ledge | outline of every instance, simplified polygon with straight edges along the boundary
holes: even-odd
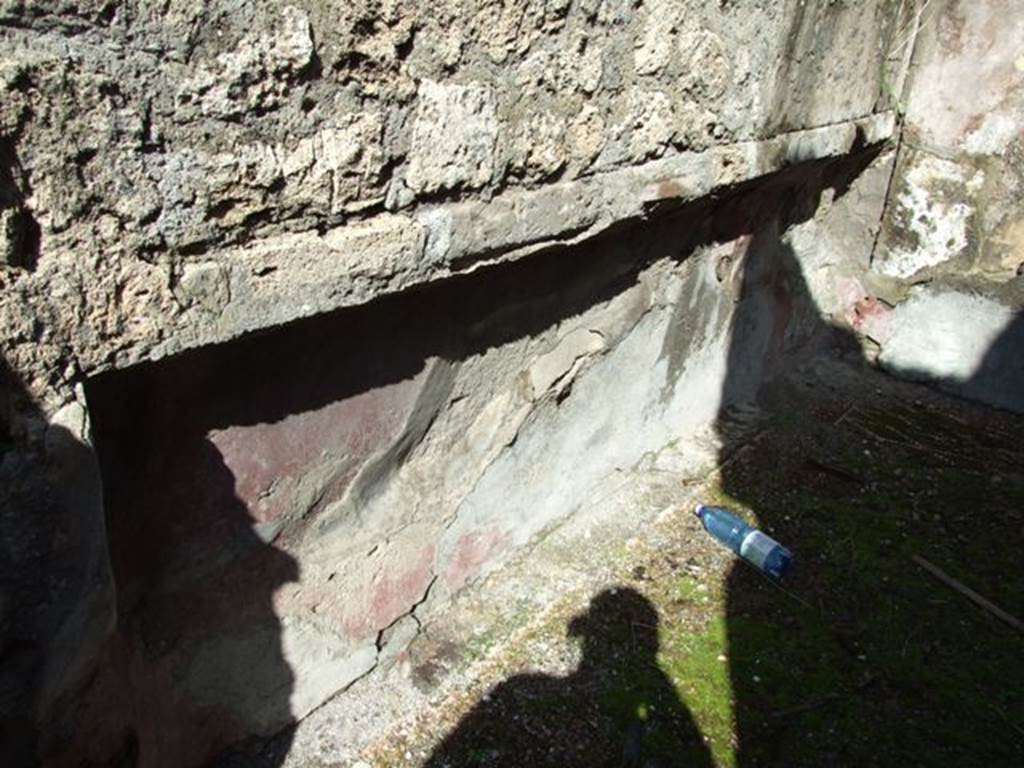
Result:
[[[312,231],[268,238],[186,265],[176,281],[175,294],[185,310],[165,339],[153,347],[124,349],[110,367],[118,368],[312,316],[368,302],[374,298],[497,263],[514,261],[540,249],[582,242],[617,224],[646,218],[654,206],[663,211],[796,164],[842,156],[861,146],[882,143],[893,135],[895,118],[891,111],[864,118],[780,135],[767,140],[738,142],[532,190],[513,190],[487,201],[480,200],[422,207],[408,214],[387,213],[323,233]]]

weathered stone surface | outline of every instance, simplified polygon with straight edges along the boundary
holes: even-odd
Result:
[[[571,153],[587,166],[596,159],[605,143],[605,124],[598,109],[591,105],[586,105],[572,120],[567,129],[568,141]]]
[[[1024,76],[1019,65],[1019,42],[1024,32],[1024,24],[1012,0],[986,0],[974,3],[946,0],[930,10],[926,25],[918,40],[919,49],[912,86],[907,96],[907,116],[915,136],[929,148],[939,151],[965,151],[971,154],[1002,154],[1018,136],[1024,87]]]
[[[634,45],[634,68],[638,75],[651,75],[667,69],[673,53],[674,32],[685,11],[684,4],[676,0],[655,0],[643,4],[644,18]]]
[[[202,113],[222,119],[238,118],[253,112],[279,108],[286,94],[287,80],[296,76],[310,64],[314,49],[309,18],[305,12],[293,6],[284,6],[276,27],[263,33],[243,37],[234,49],[223,52],[182,83],[177,94],[178,102],[197,103]]]
[[[96,345],[96,338],[82,332],[76,366],[85,371],[130,364],[146,357],[159,357],[340,307],[351,306],[490,261],[515,260],[550,244],[581,241],[619,222],[643,218],[651,207],[680,205],[709,193],[720,183],[733,184],[775,171],[786,164],[842,155],[862,139],[872,143],[884,140],[892,131],[892,115],[884,114],[851,124],[791,134],[764,142],[743,142],[712,153],[687,153],[578,180],[550,184],[536,190],[514,190],[487,201],[469,201],[419,209],[414,216],[384,213],[345,226],[273,236],[223,250],[200,261],[184,260],[169,277],[168,268],[120,259],[101,269],[115,272],[90,294],[98,304],[88,316],[54,319],[50,333],[86,327],[102,318],[109,327],[103,334],[120,334],[113,354]],[[69,295],[77,282],[63,287],[62,263],[49,263],[23,283],[28,290],[41,290],[41,280],[50,279],[50,299]],[[13,329],[22,304],[18,293],[0,298],[0,312],[10,316]],[[39,357],[61,337],[55,336],[23,345],[22,352]],[[130,303],[114,303],[116,295],[129,297]]]
[[[966,250],[976,214],[974,202],[984,183],[984,172],[970,170],[959,164],[924,153],[908,153],[902,160],[901,171],[888,213],[888,224],[899,231],[899,236],[891,235],[886,250],[875,258],[874,267],[883,274],[898,278],[908,278],[957,258]]]
[[[953,268],[977,271],[1001,281],[1014,277],[1013,270],[1024,258],[1009,233],[1019,218],[1019,191],[1024,183],[1021,136],[1024,119],[1024,72],[1020,68],[1017,42],[1024,33],[1024,21],[1002,0],[974,3],[947,0],[932,4],[922,23],[906,102],[908,147],[901,158],[893,184],[895,209],[883,234],[877,259],[884,270],[896,270],[900,278],[949,260]],[[943,274],[942,268],[921,274]]]
[[[548,112],[538,112],[520,124],[518,134],[513,141],[512,150],[512,167],[527,177],[541,179],[550,176],[560,170],[568,160],[568,150],[566,146],[566,129],[564,121]]]
[[[1024,411],[1024,365],[1019,354],[1024,345],[1024,328],[1019,311],[980,296],[940,290],[920,292],[894,309],[879,359],[880,364],[901,376],[936,383],[945,389],[1003,408]]]
[[[155,351],[162,356],[183,348],[235,337],[241,332],[279,325],[294,319],[365,301],[376,295],[399,290],[425,280],[430,265],[422,260],[426,231],[419,223],[405,216],[383,214],[372,219],[321,234],[308,232],[284,235],[227,252],[216,262],[186,266],[176,292],[189,300],[184,303],[179,335],[171,338]],[[216,307],[214,323],[203,319],[207,305]]]
[[[252,0],[202,7],[173,1],[160,14],[151,9],[76,12],[56,7],[6,10],[0,40],[3,82],[4,166],[21,198],[2,201],[5,285],[19,284],[2,309],[10,328],[36,321],[48,328],[43,339],[6,335],[5,352],[38,396],[61,402],[33,372],[47,366],[92,371],[115,355],[118,365],[177,349],[177,315],[200,307],[175,281],[192,271],[189,260],[218,261],[240,244],[353,224],[351,219],[412,205],[437,194],[466,197],[477,189],[485,199],[508,186],[531,185],[556,175],[568,182],[592,171],[600,155],[605,168],[725,142],[765,137],[770,106],[759,72],[772,72],[790,28],[798,27],[802,60],[836,60],[824,88],[816,71],[807,75],[807,91],[845,94],[810,113],[792,103],[787,127],[804,128],[862,117],[875,106],[864,94],[878,84],[872,55],[887,31],[888,2],[872,3],[870,10],[830,6],[828,21],[856,31],[841,42],[807,21],[760,5],[689,8],[680,3],[563,5],[535,2],[489,3],[470,13],[452,0],[422,10],[370,3],[285,5]],[[54,285],[64,286],[58,294],[84,307],[72,317],[55,309]],[[39,243],[38,253],[15,254],[15,241]],[[186,329],[183,337],[213,341],[216,335]],[[218,298],[205,315],[214,321]],[[683,75],[698,79],[680,88]]]
[[[484,84],[450,85],[425,80],[420,86],[412,132],[409,165],[405,179],[406,184],[417,193],[427,193],[464,187],[482,187],[490,180],[494,171],[495,142],[498,128],[495,97],[491,88]]]
[[[528,371],[531,399],[536,399],[542,396],[557,385],[557,392],[562,392],[575,372],[584,362],[586,358],[603,350],[606,344],[600,331],[578,328],[561,339],[553,350],[537,358]]]
[[[230,300],[227,270],[219,262],[206,262],[204,263],[189,263],[184,265],[182,273],[175,286],[174,293],[176,299],[186,309],[193,306],[197,306],[216,316]]]
[[[1024,24],[1012,3],[996,0],[974,3],[945,0],[930,4],[920,20],[906,94],[906,120],[879,239],[863,301],[873,293],[886,299],[884,306],[865,303],[854,309],[854,319],[880,346],[879,361],[892,370],[935,381],[962,394],[1006,407],[1019,407],[1008,393],[1022,379],[1009,361],[1021,347],[1017,335],[998,336],[1010,314],[1024,307],[1020,278],[1024,244],[1020,237],[1020,192],[1024,185],[1024,74],[1019,63],[1019,46]],[[914,284],[932,282],[933,292],[915,293]]]
[[[509,193],[488,202],[464,203],[430,211],[420,219],[429,227],[428,248],[435,263],[462,262],[474,254],[494,260],[512,260],[545,241],[580,241],[615,223],[644,217],[651,206],[673,207],[710,193],[723,180],[732,185],[777,170],[787,164],[838,156],[850,150],[861,139],[873,143],[884,140],[892,130],[892,115],[884,114],[857,123],[802,132],[764,142],[744,142],[720,153],[687,153],[577,181],[554,184],[538,191]]]
[[[692,21],[683,30],[678,42],[680,52],[686,73],[682,87],[699,99],[716,99],[722,96],[733,82],[733,69],[729,58],[730,53],[722,39],[714,32],[695,26]]]
[[[628,111],[629,153],[631,160],[639,160],[663,155],[676,134],[676,122],[673,112],[671,100],[666,93],[659,91],[637,91],[631,92]]]

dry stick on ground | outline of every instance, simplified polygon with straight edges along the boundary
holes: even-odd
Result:
[[[805,461],[808,465],[815,469],[837,477],[841,479],[857,483],[862,485],[866,482],[864,477],[841,466],[809,456],[805,456]]]
[[[817,698],[798,704],[794,706],[772,712],[771,715],[777,718],[783,718],[796,714],[812,710],[825,705],[833,701],[838,700],[843,697],[836,693],[830,693]],[[855,686],[854,692],[862,690],[872,683],[877,679],[877,675],[871,674],[864,680]]]
[[[863,423],[851,422],[854,427],[863,433],[881,442],[904,447],[937,456],[956,462],[961,458],[958,453],[946,450],[936,445],[925,445],[913,437],[899,433],[903,440],[884,436],[871,429]]]
[[[771,716],[778,718],[784,718],[792,715],[815,709],[836,700],[840,698],[839,694],[832,693],[798,704],[794,706],[772,712]]]
[[[1024,633],[1024,623],[1012,615],[1008,613],[957,580],[951,577],[929,561],[919,555],[913,555],[912,560],[945,584],[966,597],[970,600],[1019,632]]]
[[[856,409],[857,403],[853,402],[847,407],[833,423],[833,426],[837,426],[843,421]]]

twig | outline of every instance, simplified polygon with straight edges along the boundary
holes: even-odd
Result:
[[[853,422],[855,428],[867,435],[881,442],[904,446],[919,447],[906,440],[899,440],[879,434],[873,430],[862,424],[857,422]]]
[[[841,698],[839,694],[832,693],[780,710],[771,713],[772,717],[783,718],[795,714],[814,709]],[[855,686],[855,691],[860,691],[870,685],[877,679],[877,675],[872,674]]]
[[[993,711],[998,715],[1012,728],[1020,735],[1024,737],[1024,729],[1019,725],[1010,719],[1006,712],[988,700],[990,698],[986,696],[979,686],[978,691],[982,696],[982,698]]]
[[[936,566],[921,556],[913,555],[912,560],[946,585],[958,592],[1008,625],[1019,632],[1024,633],[1024,623],[1012,615],[1008,613],[957,580],[951,577]]]
[[[837,426],[849,416],[855,409],[857,404],[856,402],[852,402],[840,415],[833,423],[833,426]]]
[[[838,694],[827,694],[823,696],[800,704],[771,713],[773,717],[782,718],[817,708],[833,701],[839,698]]]
[[[933,456],[942,456],[951,461],[957,461],[961,458],[959,454],[946,450],[935,445],[926,446],[916,439],[902,433],[898,433],[903,439],[898,439],[884,436],[872,430],[863,424],[856,422],[852,422],[856,429],[878,441],[927,453]]]
[[[821,471],[838,477],[842,479],[854,482],[862,485],[866,482],[863,477],[851,471],[839,466],[808,456],[804,460],[810,466]]]

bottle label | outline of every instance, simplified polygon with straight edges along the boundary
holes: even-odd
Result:
[[[759,568],[763,569],[764,563],[770,553],[778,544],[774,540],[758,530],[754,530],[749,533],[744,538],[740,548],[740,555]]]

